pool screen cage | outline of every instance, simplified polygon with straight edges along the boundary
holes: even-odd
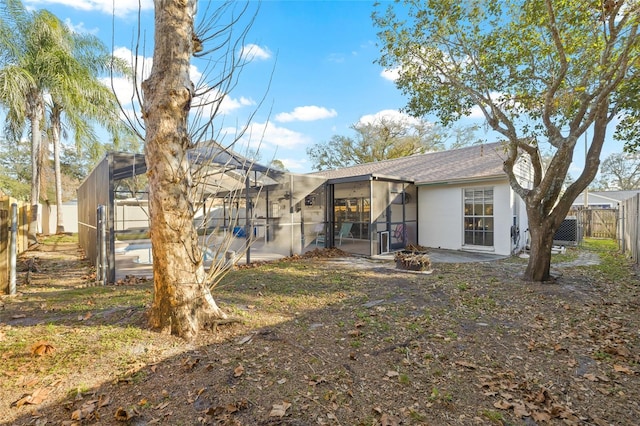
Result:
[[[188,153],[195,183],[193,199],[197,209],[194,222],[206,251],[215,240],[206,238],[209,234],[232,233],[249,263],[252,247],[267,248],[271,252],[287,256],[299,253],[315,242],[318,227],[327,222],[325,179],[307,175],[290,174],[261,165],[213,141],[200,143]],[[116,283],[116,242],[148,240],[148,204],[145,174],[147,170],[144,155],[110,151],[91,172],[78,189],[79,242],[89,260],[95,265],[99,279],[104,283]],[[99,209],[104,211],[103,229],[100,233]]]

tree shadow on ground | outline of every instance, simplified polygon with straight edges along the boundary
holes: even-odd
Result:
[[[8,324],[7,334],[33,328],[65,349],[40,356],[17,350],[4,359],[16,366],[16,372],[3,374],[13,393],[4,391],[0,411],[11,424],[36,424],[72,422],[91,424],[300,424],[479,424],[548,422],[552,424],[613,423],[632,424],[639,413],[640,385],[638,366],[638,282],[631,275],[614,283],[586,268],[568,268],[553,285],[532,285],[513,278],[524,265],[510,260],[488,263],[436,265],[433,275],[393,273],[372,262],[373,268],[346,269],[326,260],[314,259],[282,262],[234,272],[214,292],[227,310],[245,322],[202,333],[194,343],[146,331],[134,314],[120,316],[122,322],[114,326],[108,309],[128,312],[113,288],[115,305],[102,308],[80,325],[21,327]],[[47,396],[38,404],[10,405],[40,390]],[[137,300],[145,298],[145,284],[130,295]],[[76,351],[62,342],[77,339]]]

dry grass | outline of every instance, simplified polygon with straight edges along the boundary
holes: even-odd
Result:
[[[19,297],[2,299],[0,315],[0,356],[3,366],[0,383],[0,421],[9,424],[199,424],[339,424],[343,425],[444,424],[634,424],[640,413],[638,281],[632,266],[607,242],[592,242],[584,249],[600,253],[601,265],[556,269],[563,274],[552,284],[526,284],[517,278],[524,268],[522,259],[470,264],[435,264],[431,276],[394,271],[392,263],[320,257],[290,260],[232,271],[214,292],[219,303],[244,322],[205,333],[193,344],[145,329],[145,313],[151,298],[151,283],[132,281],[132,285],[89,287],[92,277],[86,262],[79,260],[72,244],[56,242],[26,255],[38,258],[30,286],[21,285]],[[573,249],[559,260],[566,262],[580,257]]]

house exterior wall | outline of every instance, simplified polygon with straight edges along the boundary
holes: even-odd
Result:
[[[515,195],[506,181],[493,181],[462,185],[436,185],[420,186],[418,196],[419,227],[418,242],[422,246],[454,250],[477,251],[487,251],[502,255],[510,255],[513,249],[511,229],[515,215],[517,215],[520,229],[526,229],[526,212],[519,197]],[[493,188],[494,246],[470,246],[464,244],[464,188]],[[519,245],[524,244],[524,238],[520,238]]]

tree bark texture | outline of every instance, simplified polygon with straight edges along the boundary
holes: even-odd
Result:
[[[193,339],[208,320],[227,317],[216,305],[208,287],[196,230],[193,224],[194,208],[192,200],[192,180],[187,151],[191,143],[188,131],[188,116],[193,90],[189,72],[192,44],[193,23],[196,0],[155,0],[155,43],[153,64],[151,74],[142,86],[144,95],[143,116],[146,128],[145,149],[149,187],[150,233],[153,253],[154,295],[150,316],[150,326],[162,332],[169,332],[187,339]]]
[[[31,169],[32,173],[31,180],[31,190],[30,195],[31,209],[27,232],[29,245],[38,243],[37,237],[38,223],[38,205],[40,197],[41,149],[42,149],[41,132],[41,123],[44,113],[44,103],[39,93],[35,90],[28,96],[27,103],[28,116],[30,121],[31,143]]]
[[[64,233],[64,228],[62,202],[62,179],[60,159],[60,152],[61,144],[60,140],[61,132],[61,122],[60,117],[61,111],[58,107],[54,106],[54,110],[51,114],[51,127],[53,147],[55,181],[56,203],[56,233]]]

